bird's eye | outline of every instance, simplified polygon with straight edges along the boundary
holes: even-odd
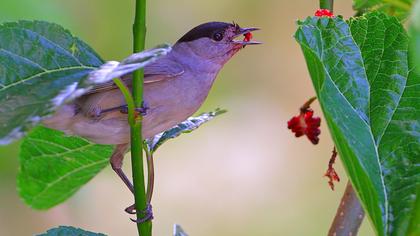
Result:
[[[221,41],[223,38],[223,33],[222,32],[218,32],[213,35],[213,39],[216,41]]]

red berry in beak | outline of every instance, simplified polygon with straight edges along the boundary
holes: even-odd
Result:
[[[315,16],[318,17],[334,17],[333,13],[330,10],[326,9],[319,9],[315,12]]]
[[[251,32],[247,32],[249,33],[245,33],[244,36],[244,40],[242,41],[247,42],[251,41],[251,40],[253,36]]]
[[[288,122],[288,128],[292,130],[296,137],[300,137],[301,136],[306,135],[309,140],[314,144],[318,144],[319,140],[320,128],[319,130],[321,119],[318,117],[313,117],[314,112],[310,108],[310,104],[317,98],[312,98],[302,106],[300,110],[300,114],[291,118]]]

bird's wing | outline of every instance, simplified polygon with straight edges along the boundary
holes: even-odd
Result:
[[[147,84],[172,79],[183,74],[185,69],[178,63],[166,58],[161,59],[148,65],[144,69],[144,83]],[[116,89],[118,88],[113,81],[97,85],[85,94],[90,94],[107,91],[112,89]],[[121,79],[127,86],[131,86],[132,79],[131,74],[122,77]]]
[[[181,75],[184,73],[184,68],[178,63],[168,59],[163,58],[163,59],[157,61],[157,62],[147,65],[144,70],[145,77],[144,82],[146,83],[150,83],[168,79]]]

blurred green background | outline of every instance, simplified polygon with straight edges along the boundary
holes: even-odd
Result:
[[[347,180],[340,162],[336,166],[343,181],[336,185],[336,191],[330,191],[324,175],[333,145],[326,127],[323,122],[320,145],[314,146],[305,138],[295,139],[286,126],[287,120],[297,113],[300,105],[314,94],[303,56],[293,38],[296,20],[313,14],[318,6],[318,1],[299,0],[291,1],[265,0],[223,0],[201,1],[194,0],[162,1],[148,1],[148,21],[147,46],[151,47],[164,42],[172,43],[192,27],[207,21],[234,21],[243,26],[256,26],[264,29],[254,34],[255,39],[264,42],[262,46],[249,47],[242,51],[226,65],[220,74],[202,110],[209,110],[218,107],[227,108],[229,112],[190,134],[168,143],[156,154],[156,184],[153,202],[155,218],[153,227],[154,235],[171,235],[173,223],[179,223],[191,236],[238,235],[326,235]],[[48,211],[34,211],[24,205],[17,194],[15,178],[18,170],[18,142],[0,149],[0,235],[32,235],[58,225],[71,225],[111,235],[136,235],[136,227],[122,210],[133,202],[131,194],[108,167],[67,202]],[[36,19],[54,22],[62,25],[89,44],[106,60],[119,60],[130,54],[132,45],[131,30],[134,0],[111,1],[107,0],[0,0],[0,22],[15,21],[21,19]],[[352,15],[351,1],[336,0],[335,13],[348,17]],[[366,219],[362,226],[360,236],[374,235]],[[316,104],[313,109],[320,115],[320,107]],[[125,169],[130,170],[130,163],[126,160]]]

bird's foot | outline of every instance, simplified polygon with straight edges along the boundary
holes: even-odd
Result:
[[[147,104],[147,103],[143,101],[142,106],[139,108],[135,108],[135,111],[136,113],[141,115],[142,116],[146,116],[149,109],[150,109]],[[124,114],[128,114],[128,106],[126,105],[120,107],[120,112]]]
[[[129,214],[136,214],[136,209],[135,204],[134,204],[130,206],[126,208],[125,207],[125,212]]]
[[[151,204],[147,204],[146,209],[142,210],[141,212],[143,216],[142,218],[138,219],[134,219],[130,218],[133,222],[138,223],[143,223],[151,220],[154,218],[153,215],[152,206]],[[135,204],[133,204],[125,209],[125,211],[129,214],[137,214],[137,212]]]

